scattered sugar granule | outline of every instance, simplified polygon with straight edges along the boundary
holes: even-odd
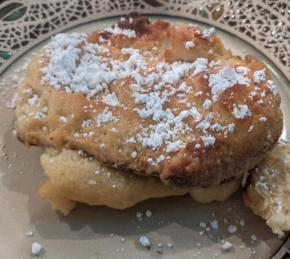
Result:
[[[168,243],[167,246],[167,247],[172,249],[173,248],[173,244],[172,243]]]
[[[261,69],[263,70],[258,70],[254,72],[253,77],[254,82],[258,83],[262,83],[261,82],[266,80],[266,78],[265,69]]]
[[[199,96],[203,95],[203,91],[197,91],[199,92],[195,93],[195,96]]]
[[[247,74],[249,70],[248,68],[243,66],[238,66],[240,67],[236,67],[237,74],[238,73],[239,73],[243,75],[247,75]]]
[[[146,210],[145,215],[149,218],[152,216],[152,212],[150,210]]]
[[[23,93],[28,93],[26,94],[32,95],[33,91],[32,92],[32,88],[28,88],[24,90],[23,89]]]
[[[200,149],[201,145],[199,144],[195,144],[195,149]]]
[[[122,237],[121,240],[122,244],[123,243],[125,242],[125,238]]]
[[[133,151],[131,154],[132,159],[133,158],[136,158],[138,154],[136,151]]]
[[[159,163],[164,160],[165,160],[165,156],[164,155],[160,155],[156,161],[158,163]]]
[[[212,68],[216,66],[221,65],[221,63],[222,62],[213,60],[209,63],[209,67]]]
[[[225,251],[230,251],[231,250],[233,246],[230,242],[226,241],[224,241],[222,245],[222,250]]]
[[[212,229],[216,230],[219,229],[219,225],[217,220],[212,220],[210,223]]]
[[[209,135],[207,136],[201,136],[201,138],[206,148],[207,147],[211,145],[215,145],[214,144],[216,140],[215,137],[211,136],[213,135]]]
[[[253,242],[257,240],[257,238],[255,234],[253,234],[252,236],[251,234],[251,239]]]
[[[266,122],[267,120],[267,118],[265,117],[260,117],[259,120],[261,122]]]
[[[190,49],[195,47],[195,45],[193,41],[186,41],[185,43],[185,47],[187,50],[191,50]]]
[[[140,236],[139,241],[140,245],[145,248],[150,249],[151,245],[151,242],[148,237],[147,237],[143,235],[144,236]]]
[[[206,99],[203,104],[203,108],[208,109],[212,106],[212,101],[210,99]]]
[[[33,236],[33,232],[31,231],[27,231],[25,234],[26,237],[32,237]]]
[[[36,242],[35,242],[32,244],[31,253],[32,251],[32,255],[37,256],[40,254],[43,249],[43,246],[40,244]]]
[[[110,93],[106,95],[103,96],[103,102],[107,104],[108,105],[115,107],[119,105],[120,105],[120,104],[115,92],[111,93],[110,95]]]
[[[205,228],[206,228],[206,223],[204,222],[200,222],[199,225],[200,227]]]
[[[112,122],[116,122],[119,120],[114,116],[113,115],[111,111],[110,112],[108,107],[106,107],[101,114],[98,115],[96,119],[97,125],[97,127],[100,127],[101,125],[101,123]]]
[[[228,232],[231,234],[233,234],[237,232],[237,226],[232,224],[228,226]]]
[[[141,220],[143,216],[142,212],[138,212],[140,211],[136,212],[136,216],[138,220]]]
[[[252,116],[252,113],[249,108],[246,104],[240,104],[238,105],[234,105],[234,108],[232,113],[235,118],[238,119],[242,119]]]
[[[62,123],[67,123],[68,121],[66,117],[62,116],[59,117],[59,122]]]
[[[208,30],[203,30],[202,33],[202,37],[206,39],[211,42],[212,41],[212,37],[215,31],[215,28],[211,27],[213,28],[209,28]]]
[[[83,128],[87,128],[91,127],[92,123],[92,120],[88,119],[89,120],[83,120],[81,124],[82,129]]]
[[[16,107],[16,103],[18,99],[18,95],[16,94],[14,94],[10,101],[6,103],[6,107],[11,109],[15,109]]]
[[[251,132],[253,130],[254,126],[252,125],[251,125],[248,130],[248,132]]]
[[[89,182],[89,185],[96,185],[96,181],[94,180],[89,180],[88,184]]]
[[[48,107],[46,106],[42,108],[41,111],[41,112],[46,113],[48,112]]]
[[[272,80],[269,80],[266,82],[266,86],[271,90],[274,95],[277,95],[278,93],[277,87]]]
[[[35,93],[32,97],[27,100],[27,104],[31,106],[35,106],[37,104],[38,100],[38,97]]]
[[[241,226],[245,226],[245,222],[242,218],[239,223]]]

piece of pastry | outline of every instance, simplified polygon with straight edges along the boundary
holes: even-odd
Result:
[[[55,35],[42,51],[32,59],[25,77],[18,89],[19,98],[16,111],[16,128],[18,138],[26,144],[53,147],[59,150],[66,149],[82,150],[102,163],[126,172],[158,177],[166,184],[181,186],[198,186],[203,187],[216,186],[231,179],[238,179],[245,172],[255,167],[265,156],[275,143],[280,135],[282,126],[279,95],[266,66],[253,57],[240,58],[224,48],[221,41],[212,30],[203,30],[191,24],[174,24],[164,21],[150,22],[147,18],[134,14],[130,14],[111,27],[88,34],[78,33]]]
[[[267,225],[271,228],[274,233],[282,236],[284,231],[290,231],[290,145],[281,145],[276,146],[270,154],[266,157],[262,163],[257,166],[249,176],[249,182],[243,195],[245,205],[251,208],[252,211],[266,220]]]

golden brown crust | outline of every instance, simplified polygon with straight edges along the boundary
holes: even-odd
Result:
[[[213,34],[209,36],[199,28],[183,24],[175,25],[160,21],[150,23],[147,19],[135,16],[130,23],[128,17],[119,26],[135,31],[136,37],[111,33],[110,30],[92,33],[88,38],[89,42],[98,44],[107,49],[108,53],[97,53],[101,57],[106,55],[115,60],[127,60],[129,55],[122,52],[123,47],[137,49],[146,63],[143,73],[163,62],[170,64],[175,61],[184,61],[190,64],[200,58],[219,62],[203,71],[184,75],[160,90],[159,95],[174,88],[176,92],[168,97],[162,109],[170,109],[176,118],[184,111],[189,111],[188,105],[197,109],[201,119],[193,119],[187,116],[181,121],[190,129],[184,132],[178,129],[176,135],[168,132],[166,141],[155,148],[144,144],[144,135],[152,134],[152,126],[156,134],[156,125],[165,124],[154,120],[152,116],[148,118],[141,118],[136,109],[144,109],[144,104],[137,104],[133,97],[133,78],[129,76],[110,82],[106,88],[89,99],[82,93],[70,93],[61,88],[57,90],[43,81],[44,72],[40,69],[47,66],[51,59],[41,54],[32,59],[25,78],[18,90],[19,98],[16,111],[17,117],[16,126],[18,138],[27,144],[50,146],[60,149],[65,148],[83,150],[97,159],[113,167],[129,170],[135,173],[156,174],[166,183],[178,185],[211,186],[233,177],[239,177],[246,171],[254,167],[277,140],[281,132],[282,120],[279,95],[275,95],[266,84],[271,78],[270,73],[265,66],[254,58],[249,56],[244,59],[234,56],[224,48],[219,38]],[[209,77],[218,73],[224,68],[236,68],[245,66],[248,70],[246,77],[252,81],[246,86],[238,82],[219,93],[217,100],[213,100],[216,96],[209,84]],[[251,116],[236,118],[233,114],[233,110],[240,105],[246,105],[251,112]],[[120,105],[111,107],[102,101],[107,93],[115,93]],[[266,70],[265,79],[258,83],[253,81],[255,70]],[[111,120],[101,122],[99,127],[95,121],[104,111],[111,112]],[[168,153],[169,145],[176,141],[182,141],[181,147]],[[205,118],[210,115],[210,129],[205,129]],[[212,106],[204,109],[204,103],[208,98],[212,101]],[[82,122],[92,120],[93,124],[82,128]],[[181,83],[186,83],[188,91],[179,90]],[[194,47],[185,47],[185,42],[192,42]],[[233,132],[227,129],[232,124],[236,125]],[[135,143],[128,143],[128,138],[135,138]],[[149,87],[148,94],[153,93],[153,89]],[[30,105],[36,95],[35,105]],[[218,127],[227,128],[219,131]],[[172,126],[169,118],[167,124]],[[150,141],[155,145],[153,137]],[[214,139],[214,143],[206,144]],[[47,112],[40,112],[43,108]]]

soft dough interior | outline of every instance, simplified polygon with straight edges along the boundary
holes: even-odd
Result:
[[[207,188],[194,187],[188,188],[181,188],[163,185],[158,178],[152,177],[146,177],[115,170],[105,167],[92,157],[88,157],[81,152],[72,150],[65,150],[59,151],[55,149],[46,149],[41,156],[41,164],[48,178],[40,187],[38,192],[41,197],[50,201],[54,209],[61,210],[64,214],[68,214],[75,206],[77,202],[81,202],[91,205],[104,205],[113,208],[120,209],[124,209],[132,206],[139,202],[152,198],[159,198],[163,197],[184,195],[188,192],[195,201],[202,202],[223,201],[240,188],[241,184],[241,179],[231,181],[218,186]]]

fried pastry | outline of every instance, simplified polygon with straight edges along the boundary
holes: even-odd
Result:
[[[290,231],[290,145],[277,145],[261,164],[259,164],[255,170],[249,176],[250,180],[243,195],[245,205],[249,207],[256,214],[265,219],[267,224],[271,228],[273,232],[281,236],[283,235],[283,231]]]
[[[18,138],[26,144],[52,147],[59,150],[66,149],[82,150],[107,166],[124,172],[159,177],[163,183],[181,186],[193,186],[206,187],[217,186],[226,181],[240,178],[243,173],[255,167],[266,155],[280,136],[282,125],[282,115],[280,109],[280,98],[270,73],[265,65],[252,56],[243,58],[233,55],[230,51],[225,49],[221,41],[212,30],[203,30],[191,24],[174,24],[164,21],[151,22],[146,18],[136,14],[132,14],[123,18],[111,27],[88,34],[81,33],[61,34],[54,36],[46,47],[32,59],[24,80],[18,89],[18,93],[16,129]]]

